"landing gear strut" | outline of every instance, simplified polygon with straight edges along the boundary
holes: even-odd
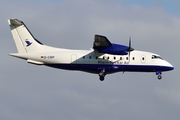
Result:
[[[105,75],[105,70],[103,70],[99,73],[99,77],[100,81],[103,81],[106,74]]]
[[[162,75],[161,77],[162,73],[161,71],[156,71],[157,78],[160,80],[162,79]]]

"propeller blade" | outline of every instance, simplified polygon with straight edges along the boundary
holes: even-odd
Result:
[[[131,35],[129,38],[129,46],[128,50],[129,54],[129,58],[130,60],[130,56],[131,46]]]
[[[129,38],[129,50],[130,52],[131,44],[131,35]]]
[[[134,50],[131,46],[131,35],[129,38],[129,48],[128,49],[129,61],[130,63],[130,52]]]

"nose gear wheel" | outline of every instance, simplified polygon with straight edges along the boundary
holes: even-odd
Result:
[[[106,74],[105,75],[105,70],[103,70],[99,73],[99,77],[100,81],[104,81],[104,78]]]
[[[162,79],[162,71],[156,71],[157,78],[160,80]]]
[[[160,74],[156,77],[160,80],[162,79],[162,76]]]

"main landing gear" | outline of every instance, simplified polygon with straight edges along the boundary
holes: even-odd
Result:
[[[160,80],[162,79],[162,72],[160,71],[156,71],[157,78]]]
[[[100,81],[104,81],[104,78],[106,74],[105,75],[105,70],[101,70],[100,74],[99,72],[99,77]]]

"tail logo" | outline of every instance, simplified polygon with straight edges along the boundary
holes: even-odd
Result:
[[[33,43],[29,41],[28,40],[28,39],[25,40],[26,44],[26,47],[28,47]]]

